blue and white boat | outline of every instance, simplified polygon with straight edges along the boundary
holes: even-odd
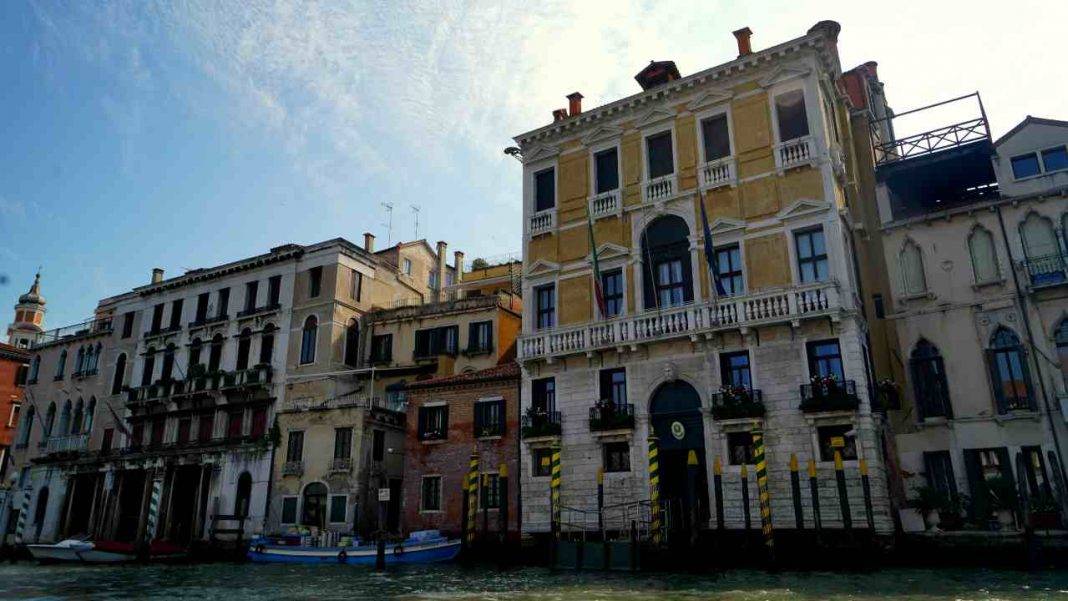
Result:
[[[377,547],[375,543],[362,544],[357,540],[350,546],[312,546],[302,545],[290,537],[265,536],[252,539],[248,554],[249,560],[256,563],[285,563],[326,564],[333,563],[374,566],[376,560]],[[437,531],[422,531],[413,533],[405,541],[388,543],[385,550],[386,564],[421,564],[451,561],[459,554],[461,544],[459,539],[447,539]]]

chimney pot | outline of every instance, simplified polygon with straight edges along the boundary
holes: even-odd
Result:
[[[446,276],[447,272],[446,253],[447,244],[443,241],[438,241],[436,245],[437,253],[437,288],[438,300],[442,301],[446,300]]]
[[[164,275],[164,268],[153,268],[152,272],[151,281],[152,284],[160,283],[163,279]]]
[[[375,237],[371,232],[366,232],[363,234],[364,240],[364,247],[367,252],[374,252],[374,245]]]
[[[582,113],[582,109],[581,102],[583,98],[582,94],[578,92],[575,92],[566,96],[569,101],[569,111],[570,116],[575,116]]]
[[[736,39],[739,54],[739,58],[752,54],[751,41],[752,30],[748,27],[744,27],[733,32]]]
[[[567,108],[560,108],[552,111],[553,121],[556,122],[566,119],[568,117]]]
[[[462,276],[464,269],[464,264],[465,254],[461,251],[454,251],[454,268],[455,272],[454,281],[458,283],[462,281]]]

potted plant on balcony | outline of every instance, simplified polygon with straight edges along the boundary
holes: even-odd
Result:
[[[898,384],[892,379],[888,378],[884,378],[877,383],[876,388],[882,403],[882,410],[893,410],[900,409],[900,398]]]
[[[526,410],[525,415],[528,424],[523,427],[523,437],[534,437],[552,434],[552,426],[547,410],[542,407],[532,406]]]
[[[941,522],[941,511],[948,506],[948,497],[941,491],[930,486],[922,486],[916,489],[917,497],[912,503],[913,508],[921,517],[923,521],[925,530],[930,530],[938,527]]]
[[[993,514],[990,524],[992,529],[999,530],[1008,527],[1015,527],[1015,520],[1014,513],[1018,505],[1018,496],[1015,485],[1011,478],[1000,476],[985,481]]]
[[[719,393],[722,402],[713,406],[712,410],[713,418],[718,420],[743,418],[762,417],[766,411],[763,404],[755,400],[749,389],[739,386],[728,384],[720,387]]]

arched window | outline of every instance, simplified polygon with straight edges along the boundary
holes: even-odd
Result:
[[[111,394],[113,395],[121,393],[124,384],[126,364],[126,354],[122,353],[118,357],[115,365],[111,390]]]
[[[991,338],[991,347],[987,350],[988,361],[998,412],[1003,414],[1010,411],[1025,410],[1033,410],[1032,397],[1032,387],[1025,352],[1016,334],[1007,328],[999,327]]]
[[[194,366],[201,364],[201,355],[203,344],[202,340],[198,337],[193,339],[190,345],[189,356],[189,368],[191,372]]]
[[[44,438],[46,439],[52,436],[56,415],[56,407],[55,402],[51,402],[46,412],[46,416],[44,426]]]
[[[926,294],[927,287],[921,250],[912,240],[907,240],[900,253],[899,258],[904,293],[908,296]]]
[[[79,348],[77,353],[75,366],[74,370],[76,374],[82,374],[85,368],[86,351],[84,346]]]
[[[983,227],[976,227],[969,236],[968,243],[976,284],[1000,280],[1000,272],[997,260],[993,235]]]
[[[1066,387],[1068,387],[1068,318],[1064,318],[1055,333],[1054,338],[1060,363],[1061,371]]]
[[[351,367],[357,367],[359,359],[359,325],[356,319],[350,319],[346,330],[345,349],[344,360],[345,364]]]
[[[911,353],[910,362],[910,368],[919,419],[931,417],[952,417],[952,409],[949,397],[949,391],[943,359],[935,345],[922,338]]]
[[[95,397],[91,397],[86,410],[84,418],[84,423],[83,432],[87,434],[91,433],[95,417],[96,401]]]
[[[1059,247],[1056,234],[1051,220],[1032,211],[1020,225],[1020,233],[1026,259],[1025,263],[1032,285],[1038,286],[1058,283],[1065,281],[1065,262]]]
[[[212,339],[209,351],[208,372],[216,372],[220,369],[221,359],[224,342],[223,336],[220,334],[215,334]]]
[[[91,361],[89,367],[90,372],[94,374],[97,373],[99,366],[99,360],[101,355],[102,349],[102,343],[97,343],[93,352]]]
[[[176,347],[172,342],[164,349],[160,380],[166,382],[171,381],[174,369],[175,353]]]
[[[302,332],[300,359],[300,364],[309,364],[315,361],[317,337],[317,319],[314,315],[309,317],[305,320]]]
[[[70,430],[72,411],[72,403],[68,398],[64,404],[61,413],[58,428],[58,436],[65,436],[69,434]]]
[[[269,323],[264,326],[261,341],[259,356],[259,364],[269,365],[273,357],[274,335],[277,327]]]
[[[154,347],[148,347],[148,348],[145,354],[141,382],[141,386],[147,386],[151,384],[154,370],[155,355],[155,351]]]
[[[83,400],[79,397],[74,409],[70,425],[69,434],[73,435],[81,433],[84,411],[84,405]]]
[[[235,495],[234,516],[245,517],[249,516],[249,510],[252,482],[252,476],[246,471],[239,476]]]
[[[686,223],[681,217],[670,215],[656,218],[644,231],[641,238],[643,273],[643,297],[645,309],[663,308],[681,305],[692,301],[694,296],[689,245],[689,229]]]
[[[316,526],[320,528],[324,528],[326,524],[325,519],[327,493],[328,491],[326,485],[320,482],[314,482],[307,485],[303,493],[302,506],[302,515],[301,524],[307,526]]]
[[[251,340],[252,334],[250,328],[246,328],[240,332],[238,344],[236,370],[243,370],[248,369],[249,358],[251,346]]]
[[[29,383],[36,383],[39,375],[41,360],[41,355],[35,355],[31,363],[30,371],[28,379]]]
[[[28,445],[32,433],[33,423],[36,417],[34,408],[32,405],[22,414],[23,416],[20,426],[20,432],[18,440],[18,445],[23,446]]]
[[[60,353],[57,365],[55,376],[57,380],[63,378],[65,371],[65,366],[67,358],[67,350],[63,349]]]

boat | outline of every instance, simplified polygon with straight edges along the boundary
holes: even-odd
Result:
[[[67,539],[55,544],[28,544],[27,548],[33,557],[43,563],[78,563],[97,564],[134,562],[139,558],[134,544],[114,541],[93,541],[82,539]],[[163,541],[153,541],[149,547],[148,560],[153,561],[164,561],[184,558],[186,554],[184,549]]]
[[[251,539],[248,555],[249,560],[256,563],[282,563],[372,565],[376,563],[377,547],[376,543],[360,544],[360,540],[352,540],[353,544],[334,546],[313,546],[307,544],[307,537],[278,536],[265,536]],[[460,539],[447,539],[437,531],[420,531],[411,534],[405,541],[387,543],[385,551],[385,564],[422,564],[444,562],[454,559],[460,551]]]

